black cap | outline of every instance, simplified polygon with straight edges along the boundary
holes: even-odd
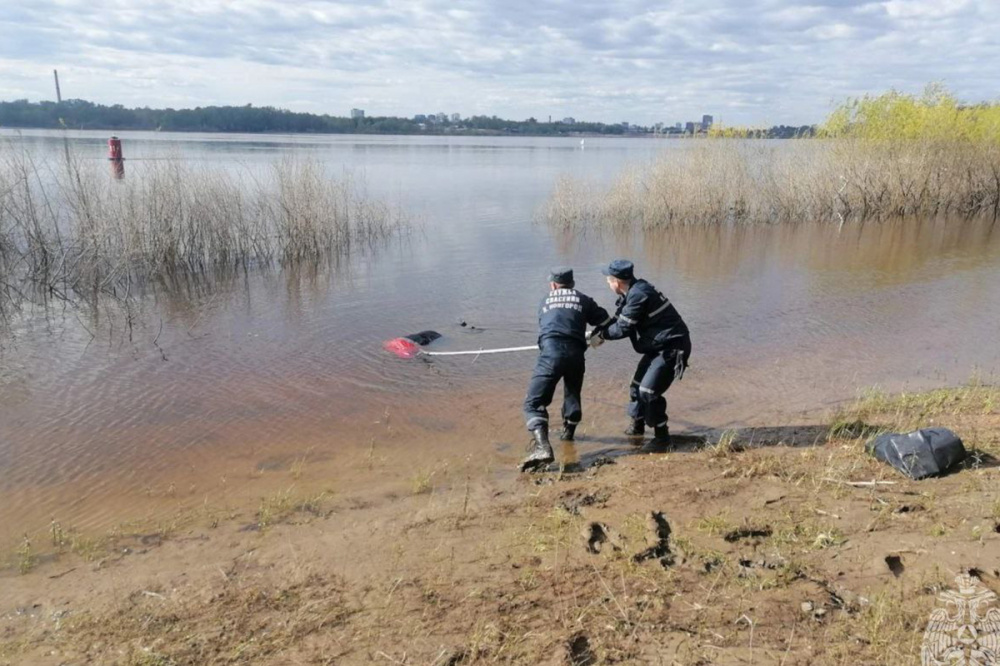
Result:
[[[617,259],[610,262],[608,266],[602,270],[602,274],[624,280],[630,280],[634,279],[634,266],[631,261],[623,259]]]
[[[565,266],[558,266],[560,267],[555,267],[550,270],[549,281],[561,285],[568,285],[574,283],[574,276],[572,268]]]

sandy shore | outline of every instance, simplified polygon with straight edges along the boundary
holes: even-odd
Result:
[[[412,470],[393,484],[358,484],[303,494],[294,486],[263,499],[256,511],[193,511],[161,531],[118,535],[85,549],[54,532],[54,546],[12,555],[0,575],[0,664],[76,665],[285,664],[892,664],[916,662],[929,615],[959,573],[973,571],[983,587],[1000,592],[1000,474],[992,454],[1000,453],[1000,424],[995,389],[979,387],[918,396],[870,399],[840,417],[900,427],[915,421],[952,426],[976,454],[962,470],[940,479],[910,481],[862,453],[863,432],[826,425],[763,428],[711,433],[707,445],[688,440],[666,455],[634,455],[622,444],[594,442],[557,451],[565,466],[530,476],[510,475],[467,455],[427,474]],[[501,453],[513,464],[520,451]]]

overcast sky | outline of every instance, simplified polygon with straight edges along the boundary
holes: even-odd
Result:
[[[396,0],[279,2],[268,0],[0,0],[0,99],[55,99],[51,70],[58,67],[64,96],[129,106],[178,107],[246,103],[341,115],[358,106],[371,115],[404,115],[437,112],[497,115],[514,119],[574,116],[579,119],[641,123],[686,121],[708,113],[727,124],[802,124],[821,121],[836,99],[894,88],[917,93],[930,81],[941,81],[966,102],[1000,98],[1000,0],[739,0]]]

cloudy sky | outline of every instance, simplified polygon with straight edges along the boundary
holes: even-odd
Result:
[[[54,99],[51,70],[58,67],[64,96],[129,106],[184,107],[213,104],[255,104],[342,115],[359,106],[370,115],[405,115],[436,112],[497,115],[516,119],[573,116],[580,119],[642,123],[690,120],[708,112],[727,124],[803,124],[822,120],[835,99],[893,88],[917,93],[930,81],[942,82],[965,101],[996,100],[1000,95],[1000,0],[545,0],[430,0],[306,1],[284,0],[1,0],[0,5],[0,99]]]

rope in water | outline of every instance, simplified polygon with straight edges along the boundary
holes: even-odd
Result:
[[[505,348],[489,349],[443,352],[433,352],[420,350],[420,354],[432,356],[447,356],[470,355],[488,354],[499,353],[529,351],[538,351],[538,345],[514,347]]]

